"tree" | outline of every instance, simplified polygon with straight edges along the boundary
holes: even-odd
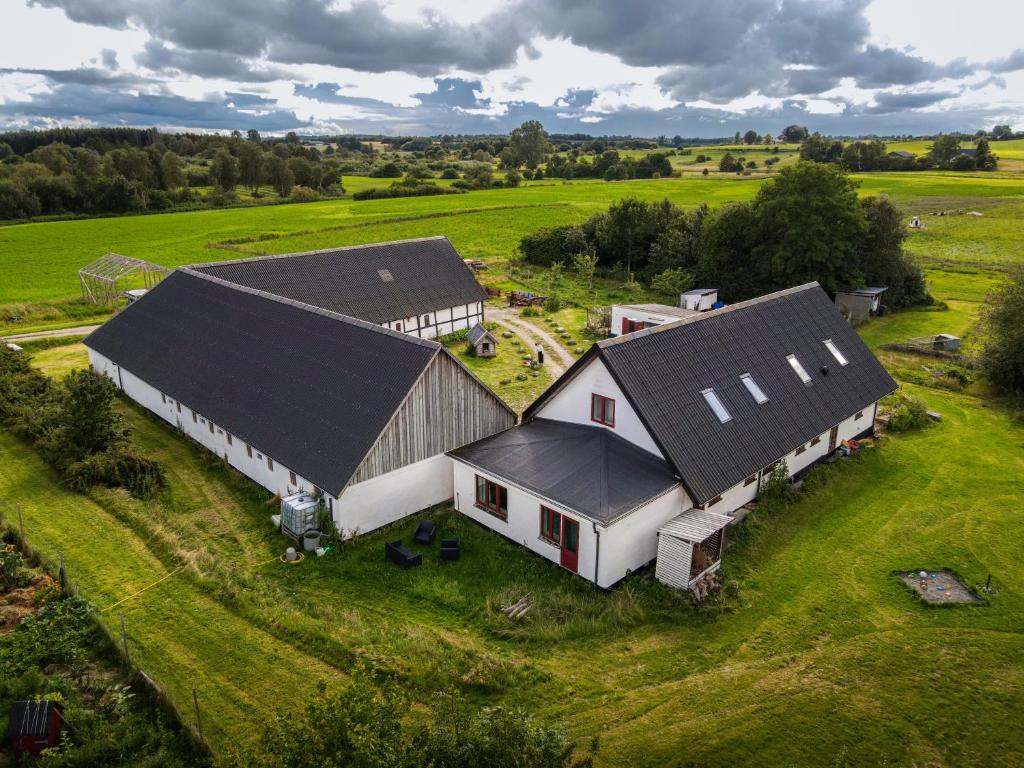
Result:
[[[165,188],[171,190],[179,188],[185,185],[186,179],[184,172],[184,166],[179,156],[172,151],[168,150],[162,155],[161,162],[161,175],[163,182]]]
[[[740,167],[737,161],[731,153],[726,152],[719,161],[719,172],[734,172]]]
[[[5,142],[0,142],[0,162],[12,156],[14,153],[11,145]]]
[[[785,169],[760,188],[752,206],[757,225],[758,243],[753,250],[768,270],[767,290],[774,290],[816,280],[830,293],[850,280],[858,241],[866,230],[864,214],[857,197],[856,184],[834,166],[816,163],[802,162]]]
[[[263,160],[263,181],[273,187],[280,197],[287,197],[295,183],[295,177],[286,160],[271,151],[265,154]]]
[[[995,125],[990,132],[990,135],[993,140],[1003,140],[1012,139],[1014,135],[1010,125]],[[2,157],[2,152],[0,152],[0,157]]]
[[[939,135],[928,148],[928,156],[932,163],[940,168],[945,168],[949,167],[954,159],[961,154],[961,144],[959,138],[954,135]]]
[[[783,142],[790,143],[800,143],[808,137],[809,133],[807,128],[793,124],[784,128],[780,134],[780,138]]]
[[[883,196],[862,198],[860,202],[868,227],[858,244],[857,266],[861,279],[856,285],[878,285],[887,287],[886,303],[894,307],[902,307],[930,303],[922,270],[904,251],[903,244],[907,235],[907,230],[900,212],[888,197]]]
[[[524,165],[531,170],[541,163],[550,150],[550,145],[543,127],[539,121],[531,120],[525,122],[519,127],[512,131],[509,138],[509,146],[512,151],[512,162],[517,165]]]
[[[659,273],[653,277],[650,284],[652,289],[672,297],[674,301],[678,301],[679,296],[694,285],[694,277],[692,273],[680,268],[669,268]]]
[[[975,167],[979,170],[995,170],[999,159],[991,153],[988,140],[983,137],[976,142]]]
[[[233,191],[239,180],[239,165],[237,160],[226,148],[222,148],[216,154],[211,164],[210,171],[211,180],[216,188],[224,192]]]
[[[599,214],[584,224],[584,229],[595,244],[600,263],[608,265],[623,261],[628,278],[634,269],[639,270],[644,269],[652,245],[673,218],[681,215],[681,211],[666,199],[659,203],[643,201],[633,198],[626,198],[611,205],[606,214]]]
[[[262,167],[263,153],[259,145],[251,141],[247,141],[240,144],[238,148],[238,162],[239,178],[242,184],[252,192],[257,191],[262,177]]]
[[[573,256],[573,267],[577,274],[586,282],[589,289],[593,289],[593,283],[594,277],[598,263],[598,257],[595,251],[591,250],[583,250]]]
[[[62,471],[75,462],[81,461],[89,456],[123,446],[127,442],[128,430],[124,418],[115,408],[117,388],[109,378],[87,369],[71,371],[64,379],[62,385],[65,395],[61,400],[59,410],[39,444],[40,450],[50,463]]]
[[[261,136],[258,130],[254,129],[249,129],[247,132],[247,140],[251,142],[260,143],[261,141]]]
[[[1017,266],[1010,274],[1001,287],[987,298],[983,316],[986,340],[980,356],[981,369],[996,390],[1005,394],[1012,395],[1019,400],[1024,396],[1024,268]]]
[[[757,131],[752,130],[748,130],[743,136],[743,140],[745,144],[752,145],[758,143],[760,137]]]
[[[832,140],[816,132],[806,137],[805,137],[801,144],[800,151],[800,159],[818,162],[827,162],[832,145]]]

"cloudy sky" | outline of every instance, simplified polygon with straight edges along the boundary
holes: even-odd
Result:
[[[720,137],[750,128],[774,133],[793,122],[836,135],[891,134],[970,130],[1005,122],[1024,129],[1024,3],[1019,0],[563,0],[129,0],[0,0],[0,129],[62,125],[126,125],[203,130],[258,129],[265,132],[425,134],[505,132],[526,119],[539,118],[550,132]]]

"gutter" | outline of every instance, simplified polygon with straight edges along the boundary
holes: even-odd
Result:
[[[593,582],[596,590],[600,588],[598,583],[600,552],[600,531],[596,522],[592,521],[593,531],[596,537],[595,565],[594,568],[594,577]]]

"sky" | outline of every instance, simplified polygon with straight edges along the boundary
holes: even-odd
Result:
[[[549,132],[606,135],[720,137],[749,129],[774,134],[793,122],[831,135],[922,135],[989,128],[998,123],[1024,128],[1024,3],[1019,0],[727,0],[450,0],[442,3],[417,0],[0,0],[0,129],[106,125],[153,126],[166,130],[219,131],[256,129],[265,133],[426,135],[504,133],[528,119],[539,119]]]

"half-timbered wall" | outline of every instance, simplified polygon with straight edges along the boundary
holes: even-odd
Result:
[[[446,352],[442,351],[435,356],[394,417],[362,462],[349,482],[358,483],[456,448],[513,426],[515,422],[514,415],[499,399],[472,376]]]

